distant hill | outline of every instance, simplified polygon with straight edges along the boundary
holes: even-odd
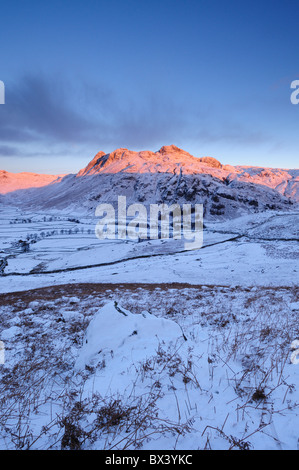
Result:
[[[41,187],[49,184],[60,179],[62,176],[55,175],[39,174],[27,172],[18,173],[14,173],[8,172],[4,170],[0,170],[0,194],[4,194],[20,189],[24,189],[36,187]]]

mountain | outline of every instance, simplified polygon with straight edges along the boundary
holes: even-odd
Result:
[[[197,158],[191,155],[187,152],[173,145],[169,146],[163,146],[158,152],[145,151],[135,152],[124,148],[120,148],[108,154],[100,151],[89,164],[76,175],[81,176],[92,175],[102,173],[117,173],[121,172],[138,173],[177,173],[182,169],[185,174],[204,173],[207,167],[213,169],[222,167],[221,163],[216,159],[209,157]]]
[[[116,204],[118,196],[126,196],[128,204],[140,202],[146,205],[153,203],[200,203],[204,205],[205,217],[211,218],[226,217],[235,217],[242,214],[267,210],[287,210],[299,201],[299,170],[292,170],[224,165],[216,159],[211,157],[196,158],[177,146],[163,146],[158,152],[144,151],[137,152],[122,148],[107,154],[100,152],[91,160],[89,164],[75,175],[67,175],[61,178],[39,175],[41,179],[28,178],[27,188],[31,183],[31,189],[15,191],[5,197],[6,202],[12,202],[28,207],[44,209],[63,209],[83,212],[92,214],[99,203],[106,202]],[[11,187],[17,189],[20,181],[16,178]],[[32,182],[36,182],[35,186],[39,185],[43,187],[33,188]],[[3,191],[1,185],[0,193],[9,192]],[[48,183],[43,177],[49,178]]]
[[[286,196],[293,199],[295,201],[299,202],[299,169],[292,169],[290,170],[275,168],[251,167],[247,166],[236,166],[235,168],[237,172],[236,177],[239,181],[253,182],[253,183],[267,186],[277,190],[277,191]]]
[[[214,158],[208,157],[197,158],[172,144],[171,146],[163,146],[159,151],[155,152],[146,151],[136,152],[121,148],[114,151],[109,154],[103,152],[99,152],[88,165],[77,174],[78,177],[82,176],[109,173],[113,174],[122,172],[131,173],[171,173],[178,174],[180,171],[185,174],[207,174],[220,179],[238,180],[240,181],[262,185],[275,189],[282,194],[299,202],[299,170],[276,169],[260,167],[240,166],[224,165]]]
[[[26,172],[18,173],[11,173],[4,170],[0,170],[0,194],[5,194],[16,190],[23,189],[45,186],[59,180],[62,176],[55,175],[39,174]]]

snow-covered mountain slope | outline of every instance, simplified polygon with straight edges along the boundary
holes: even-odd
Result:
[[[135,152],[124,149],[118,149],[108,155],[100,151],[87,166],[74,175],[68,175],[53,184],[36,189],[17,191],[7,196],[6,201],[19,202],[25,207],[45,209],[62,209],[93,214],[97,205],[102,202],[117,203],[118,196],[126,196],[128,204],[140,202],[146,205],[153,203],[193,203],[202,203],[204,207],[204,214],[206,218],[235,217],[239,215],[267,210],[286,210],[299,200],[299,170],[277,170],[248,167],[233,167],[229,165],[223,165],[216,159],[209,157],[197,158],[172,145],[163,147],[157,152],[144,151]]]
[[[245,181],[263,185],[275,189],[282,194],[298,202],[299,200],[299,169],[294,169],[290,170],[284,169],[256,167],[240,166],[236,166],[237,173],[235,177],[240,181]]]
[[[143,151],[139,152],[135,152],[125,149],[118,149],[108,155],[103,152],[99,152],[89,164],[77,174],[78,177],[82,176],[109,173],[115,174],[120,172],[135,173],[171,173],[178,174],[181,172],[184,174],[208,174],[219,179],[231,181],[235,179],[245,182],[263,185],[278,190],[281,194],[299,201],[299,170],[276,169],[259,167],[222,165],[216,158],[208,157],[197,158],[173,145],[170,146],[164,146],[157,152]]]
[[[16,190],[36,187],[40,187],[48,185],[56,181],[57,183],[62,177],[57,175],[39,174],[26,172],[18,173],[14,173],[8,172],[4,170],[0,170],[0,194],[5,194]]]

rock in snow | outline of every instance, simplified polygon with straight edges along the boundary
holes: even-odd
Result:
[[[83,369],[86,365],[91,366],[95,366],[105,359],[106,360],[119,358],[123,362],[126,357],[130,358],[130,362],[138,362],[154,354],[161,343],[171,344],[179,340],[184,340],[182,331],[179,325],[171,320],[157,317],[148,313],[134,314],[118,306],[116,302],[109,302],[95,314],[87,329],[82,348],[76,363],[75,369]]]

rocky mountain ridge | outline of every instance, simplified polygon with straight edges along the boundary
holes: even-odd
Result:
[[[144,151],[136,152],[121,148],[107,154],[100,152],[90,161],[88,165],[76,174],[50,180],[43,187],[19,190],[9,193],[4,199],[7,203],[11,202],[33,208],[48,209],[61,209],[92,213],[100,202],[116,204],[119,196],[126,196],[128,204],[138,202],[148,205],[152,203],[192,203],[200,203],[204,205],[205,217],[212,218],[225,217],[229,218],[248,213],[269,210],[286,210],[296,205],[299,200],[299,170],[290,170],[224,165],[216,159],[211,157],[196,158],[178,147],[172,145],[163,147],[157,152]]]

